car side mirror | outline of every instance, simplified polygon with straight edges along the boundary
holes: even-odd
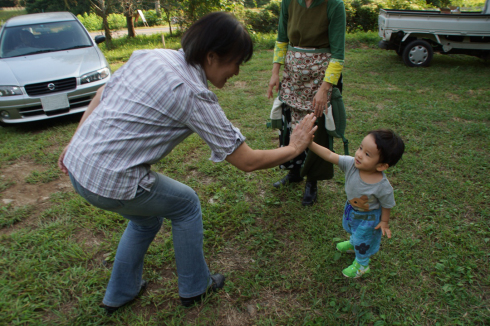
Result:
[[[103,35],[96,35],[94,39],[97,45],[98,44],[104,42],[106,39],[107,38]]]

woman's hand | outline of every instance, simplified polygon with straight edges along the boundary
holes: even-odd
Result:
[[[324,81],[321,86],[317,93],[315,95],[312,102],[312,109],[314,113],[317,118],[321,117],[324,112],[324,110],[326,110],[329,108],[327,106],[330,100],[332,87],[332,84],[328,83]]]
[[[272,75],[269,84],[267,95],[269,99],[273,97],[273,89],[275,86],[275,92],[277,93],[279,89],[280,82],[279,78],[280,64],[276,63],[273,64]]]
[[[304,117],[300,124],[295,127],[290,137],[290,144],[288,145],[295,147],[298,155],[305,150],[312,141],[315,133],[318,127],[319,126],[315,126],[316,117],[312,112]]]
[[[68,175],[68,170],[64,164],[63,161],[69,145],[65,147],[59,157],[58,162],[58,166],[65,175]]]

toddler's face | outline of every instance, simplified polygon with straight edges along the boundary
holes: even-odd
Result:
[[[380,156],[379,155],[379,151],[375,142],[374,136],[369,134],[364,138],[359,147],[356,151],[355,156],[355,167],[360,170],[369,171],[375,171],[378,165],[379,160]]]

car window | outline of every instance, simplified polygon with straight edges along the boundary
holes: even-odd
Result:
[[[63,21],[50,23],[29,25],[10,27],[5,27],[0,40],[0,57],[4,58],[48,52],[58,51],[93,46],[91,40],[80,24],[76,21]]]

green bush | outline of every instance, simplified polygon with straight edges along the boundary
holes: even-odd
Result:
[[[103,29],[102,22],[102,18],[93,13],[89,14],[85,13],[81,15],[76,16],[89,31],[94,31]],[[122,14],[117,14],[113,13],[113,14],[108,15],[108,21],[110,30],[116,30],[123,29],[127,28],[127,24],[126,17]],[[165,16],[162,12],[162,17],[158,17],[155,10],[149,10],[147,11],[142,11],[149,26],[157,26],[165,24],[161,18]],[[144,26],[142,19],[141,18],[136,22],[135,27],[140,27]]]
[[[361,31],[372,31],[377,30],[378,17],[380,9],[384,8],[395,9],[401,9],[422,10],[433,6],[426,4],[425,0],[354,0],[344,2],[346,11],[346,23],[348,32]],[[277,31],[281,2],[277,0],[273,0],[259,10],[245,10],[244,21],[252,33],[268,33]]]
[[[93,13],[87,14],[86,12],[82,15],[77,15],[77,17],[87,30],[92,31],[101,30],[102,28],[102,18]]]
[[[269,50],[274,48],[276,39],[276,33],[251,33],[251,38],[253,43],[254,49],[255,50]]]
[[[159,18],[157,15],[156,10],[150,10],[146,11],[143,11],[143,14],[147,22],[148,26],[157,26],[164,25],[163,17],[165,16],[163,10]],[[144,24],[141,18],[140,17],[135,25],[136,27],[140,27],[144,26]]]
[[[268,33],[276,31],[278,26],[280,7],[280,1],[272,0],[270,3],[263,7],[260,11],[246,10],[244,19],[245,23],[251,32],[260,33]]]
[[[81,15],[76,16],[89,31],[95,31],[103,29],[102,18],[94,13],[89,14],[85,13]],[[121,14],[109,14],[107,18],[108,19],[109,29],[114,30],[122,29],[127,27],[126,20],[125,16]]]
[[[401,0],[383,0],[379,1],[373,0],[354,0],[350,2],[344,2],[346,13],[346,27],[348,32],[361,31],[373,31],[377,29],[379,11],[383,8],[388,9],[401,9],[422,10],[433,6],[427,5],[424,0],[413,0],[409,1]]]
[[[124,15],[120,14],[109,14],[107,18],[108,18],[108,20],[109,28],[112,30],[117,30],[125,28],[127,28],[127,25],[126,18]]]

